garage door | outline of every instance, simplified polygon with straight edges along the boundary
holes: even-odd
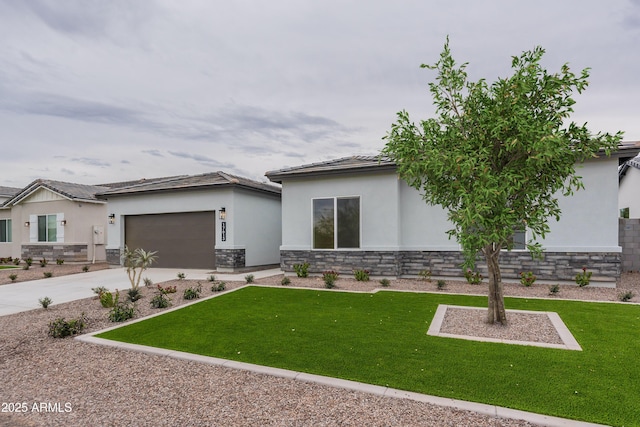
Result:
[[[143,215],[129,215],[125,217],[125,243],[130,249],[141,248],[147,251],[157,251],[158,260],[152,266],[168,268],[192,268],[215,269],[215,211],[199,212],[176,213]]]

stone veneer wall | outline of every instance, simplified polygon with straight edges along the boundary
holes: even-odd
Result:
[[[25,259],[30,257],[34,260],[45,258],[50,261],[52,260],[63,259],[64,261],[77,262],[84,262],[88,261],[88,244],[74,244],[52,243],[50,244],[23,244],[21,247],[21,257]]]
[[[421,270],[431,270],[432,276],[463,277],[462,267],[463,257],[461,252],[454,251],[301,251],[281,250],[281,268],[286,272],[294,272],[293,265],[309,262],[309,273],[320,273],[326,270],[333,270],[345,275],[350,275],[356,269],[367,269],[371,275],[397,277],[418,275]],[[566,280],[573,281],[577,273],[581,272],[584,266],[593,272],[592,281],[618,281],[621,273],[621,253],[571,253],[544,252],[541,260],[533,260],[528,252],[503,252],[500,257],[501,271],[503,278],[519,278],[520,272],[531,271],[541,280]],[[477,263],[477,270],[487,278],[486,264],[480,257]]]
[[[119,249],[106,249],[106,262],[112,265],[121,265],[121,250]]]
[[[216,268],[236,269],[240,269],[245,267],[246,263],[246,253],[245,249],[215,249],[216,263]]]
[[[640,271],[640,219],[633,219],[619,218],[619,244],[622,248],[622,267],[623,271]]]

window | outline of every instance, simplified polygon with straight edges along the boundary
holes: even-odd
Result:
[[[37,217],[38,235],[38,242],[57,242],[57,215],[53,215],[40,215]]]
[[[514,228],[514,232],[512,236],[511,235],[510,245],[505,246],[503,249],[516,250],[526,250],[526,230],[524,226],[521,228]],[[511,246],[511,248],[508,247]]]
[[[360,248],[360,197],[342,197],[340,198],[335,198],[313,199],[313,249],[319,249],[352,248]]]
[[[0,219],[0,243],[11,242],[12,242],[12,234],[11,223],[12,223],[11,219]]]

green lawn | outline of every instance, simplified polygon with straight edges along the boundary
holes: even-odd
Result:
[[[613,425],[640,425],[640,342],[638,335],[640,324],[640,306],[555,300],[506,299],[507,308],[557,312],[583,348],[583,352],[534,347],[470,341],[428,336],[426,332],[439,304],[486,306],[486,297],[390,292],[366,294],[279,288],[248,287],[182,309],[98,335],[103,338],[165,348],[341,378],[434,395],[491,404],[550,415]]]

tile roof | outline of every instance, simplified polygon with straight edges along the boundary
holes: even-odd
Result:
[[[108,187],[80,184],[58,181],[43,179],[37,179],[16,194],[5,202],[5,206],[17,204],[40,188],[46,188],[67,198],[74,201],[101,202],[95,196],[96,192],[107,190]]]
[[[390,159],[376,155],[371,155],[367,156],[354,156],[346,157],[315,163],[266,172],[266,176],[272,181],[281,183],[283,178],[289,178],[297,176],[306,176],[325,175],[330,174],[369,171],[384,171],[388,170],[395,171],[396,167],[395,163]]]
[[[20,189],[22,188],[8,187],[4,186],[0,186],[0,196],[9,197],[13,196],[22,190]]]
[[[198,175],[187,175],[153,179],[149,180],[142,180],[132,185],[126,186],[116,186],[102,191],[97,194],[100,198],[117,195],[135,194],[149,192],[157,192],[176,191],[188,189],[199,189],[216,187],[221,186],[237,186],[246,188],[251,190],[277,194],[281,193],[280,187],[267,183],[263,183],[246,178],[233,175],[224,172],[219,171]]]

